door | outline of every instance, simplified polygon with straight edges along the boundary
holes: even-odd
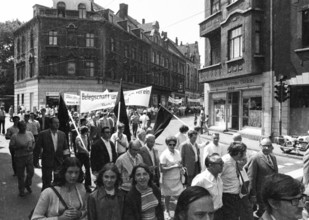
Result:
[[[239,130],[239,92],[228,93],[228,99],[229,113],[229,123],[230,121],[228,128],[231,129],[235,130]]]

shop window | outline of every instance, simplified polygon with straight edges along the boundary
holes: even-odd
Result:
[[[79,14],[79,18],[83,19],[86,18],[86,8],[85,4],[79,4],[78,7]]]
[[[252,97],[248,98],[243,98],[243,126],[260,127],[262,126],[262,97]]]
[[[49,45],[57,45],[57,31],[49,31]]]
[[[214,121],[216,126],[225,126],[225,101],[224,99],[220,99],[218,100],[214,100]]]
[[[86,47],[94,47],[94,34],[92,33],[87,33],[86,36]]]
[[[219,11],[220,9],[220,0],[211,0],[211,14],[213,14]]]
[[[243,56],[243,50],[242,52],[243,47],[242,36],[242,28],[241,26],[229,31],[228,37],[229,49],[229,59],[233,59],[238,58]]]
[[[303,47],[309,47],[309,9],[307,9],[302,12],[302,41]]]

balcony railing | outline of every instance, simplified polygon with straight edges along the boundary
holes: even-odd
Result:
[[[218,11],[207,18],[202,22],[200,24],[200,36],[203,37],[207,35],[209,33],[219,28],[220,28],[220,24],[222,20],[222,15],[221,11]]]
[[[205,68],[199,70],[199,82],[202,83],[203,83],[215,80],[220,79],[222,74],[221,67],[221,63],[219,63],[214,65],[213,65],[205,67]]]

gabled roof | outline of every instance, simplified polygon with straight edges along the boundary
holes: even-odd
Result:
[[[151,32],[153,28],[153,22],[151,23],[140,24],[139,27],[145,31],[143,32]]]
[[[96,12],[97,11],[105,10],[106,9],[94,2],[92,2],[92,10]]]

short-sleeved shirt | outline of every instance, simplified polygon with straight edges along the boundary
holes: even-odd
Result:
[[[164,150],[160,156],[160,164],[163,164],[169,166],[173,165],[182,161],[181,158],[180,152],[179,151],[175,149],[173,154],[169,149]],[[164,173],[164,178],[167,179],[179,179],[180,177],[180,173],[178,169],[171,169]]]
[[[9,143],[10,148],[11,148],[15,150],[15,157],[20,157],[27,156],[31,154],[33,154],[34,141],[34,137],[32,133],[28,131],[27,130],[24,134],[18,133],[13,135],[11,138],[10,145]]]

